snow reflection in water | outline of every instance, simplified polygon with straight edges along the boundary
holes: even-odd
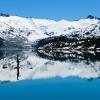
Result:
[[[19,80],[36,79],[45,79],[57,77],[65,78],[70,76],[74,76],[82,78],[85,78],[89,80],[99,78],[100,76],[100,53],[94,52],[89,52],[69,51],[43,51],[41,50],[36,52],[28,51],[0,51],[0,81],[2,82],[15,81]]]

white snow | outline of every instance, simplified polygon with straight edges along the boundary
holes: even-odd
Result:
[[[94,32],[90,33],[92,34],[97,33],[94,35],[100,35],[100,28],[99,30],[100,25],[100,21],[96,19],[83,19],[76,21],[71,21],[63,20],[57,21],[46,19],[41,19],[29,18],[25,18],[16,16],[4,17],[1,16],[0,19],[0,36],[1,38],[6,39],[13,38],[18,36],[20,37],[24,37],[30,41],[32,42],[38,39],[45,38],[51,36],[56,36],[63,35],[72,34],[76,32],[78,32],[78,34],[80,34],[84,35],[84,33],[92,30],[96,26],[97,26],[94,31]],[[11,27],[13,30],[14,31],[8,34],[3,33],[4,30],[5,32],[10,30]],[[47,34],[44,33],[49,33]],[[51,34],[52,33],[54,34]]]

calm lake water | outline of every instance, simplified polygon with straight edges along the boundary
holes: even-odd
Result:
[[[38,50],[40,51],[26,50],[12,50],[7,51],[5,50],[1,50],[0,53],[0,100],[100,100],[100,78],[99,80],[100,74],[100,54],[99,52],[89,51],[46,51]]]

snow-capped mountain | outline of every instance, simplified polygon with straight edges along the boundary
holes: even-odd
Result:
[[[51,50],[47,51],[43,50],[39,50],[33,53],[32,52],[26,53],[20,52],[20,54],[14,54],[14,55],[8,51],[9,52],[9,56],[5,53],[0,51],[0,81],[16,81],[17,79],[21,80],[30,79],[43,79],[56,77],[60,77],[65,78],[65,77],[74,76],[88,79],[92,79],[99,78],[100,76],[100,67],[99,56],[98,52],[94,50],[94,51],[90,50],[91,54],[84,54],[84,51],[78,51],[78,53],[79,54],[73,53],[73,50],[77,51],[75,48],[77,47],[77,49],[81,48],[86,47],[90,49],[95,47],[100,48],[100,19],[92,16],[88,16],[86,19],[82,19],[75,21],[71,21],[63,20],[57,21],[46,19],[42,19],[26,18],[15,16],[6,16],[2,15],[4,16],[0,16],[0,47],[2,46],[3,42],[7,45],[11,43],[23,45],[24,44],[35,44],[33,43],[43,44],[41,48],[40,49],[48,48],[52,47],[56,48],[60,48],[64,47],[65,51],[63,52],[57,50],[53,51]],[[61,41],[59,42],[58,40],[66,40],[66,37],[71,39],[73,38],[78,40],[72,41],[70,39],[64,42],[65,41]],[[17,59],[18,61],[17,55],[19,55],[19,66],[17,66]],[[74,49],[70,50],[66,50],[69,49],[69,47]],[[62,59],[64,61],[66,62],[58,61]],[[57,42],[55,43],[51,43],[53,39],[53,42]],[[86,39],[85,43],[84,39]],[[45,45],[42,43],[46,43]],[[38,54],[35,53],[37,52]]]
[[[38,19],[30,18],[26,18],[15,16],[10,16],[4,17],[6,16],[0,16],[0,37],[5,40],[11,40],[9,41],[13,40],[12,41],[18,40],[22,41],[26,43],[28,42],[32,42],[36,40],[50,37],[55,36],[65,35],[69,35],[71,36],[77,34],[80,36],[78,37],[87,37],[96,36],[100,36],[100,21],[99,19],[94,17],[90,18],[89,17],[85,19],[81,19],[76,21],[71,21],[63,20],[57,21],[46,19]]]

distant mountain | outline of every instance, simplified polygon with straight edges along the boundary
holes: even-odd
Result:
[[[29,45],[33,43],[42,39],[46,39],[50,38],[55,37],[65,36],[72,39],[75,38],[79,40],[90,38],[95,38],[100,37],[100,19],[91,15],[90,15],[85,19],[81,19],[77,21],[70,21],[64,20],[56,21],[47,19],[43,19],[25,18],[16,16],[12,16],[3,14],[0,14],[0,38],[8,42],[10,43],[8,44],[13,44],[17,46],[19,45],[22,46],[29,44]]]
[[[100,18],[96,17],[92,15],[89,15],[86,17],[92,19],[96,19],[100,20]]]

